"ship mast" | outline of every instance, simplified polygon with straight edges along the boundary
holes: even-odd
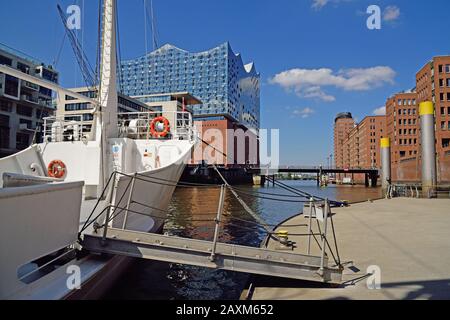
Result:
[[[110,174],[111,174],[107,159],[108,151],[108,138],[118,138],[117,109],[118,102],[116,78],[117,71],[116,38],[116,0],[103,0],[102,27],[100,67],[100,78],[98,98],[99,98],[99,110],[97,110],[95,120],[95,140],[100,141],[101,147],[101,167],[102,177],[99,192],[103,189]]]
[[[97,121],[96,140],[98,140],[102,134],[107,138],[115,138],[118,136],[117,117],[117,74],[116,35],[116,0],[103,0],[102,31],[100,70],[100,85],[99,92],[100,112]]]

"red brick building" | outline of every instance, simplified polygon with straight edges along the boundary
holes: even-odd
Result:
[[[255,164],[259,164],[259,144],[256,135],[251,131],[227,119],[221,120],[193,121],[196,127],[200,136],[204,141],[199,143],[193,152],[191,163],[196,164],[205,161],[210,164],[214,163],[219,165],[223,165],[229,167],[234,165]]]
[[[439,56],[434,58],[423,67],[416,75],[417,97],[418,103],[425,101],[432,101],[435,105],[436,133],[437,170],[437,178],[439,183],[450,183],[450,56]]]
[[[356,125],[353,119],[348,117],[343,117],[342,113],[336,118],[334,135],[335,137],[335,164],[337,168],[361,168],[365,169],[372,168],[380,168],[381,163],[380,152],[380,139],[386,136],[386,120],[385,116],[369,116],[364,118],[360,123]],[[352,179],[358,183],[364,182],[365,175],[353,175]],[[347,175],[338,175],[337,179],[340,180]]]
[[[348,150],[345,150],[344,146],[344,142],[347,138],[349,132],[353,129],[355,125],[355,121],[352,117],[351,113],[339,113],[335,119],[334,132],[334,150],[335,168],[344,168],[344,164],[346,163],[349,156],[348,154]]]
[[[386,101],[386,121],[387,135],[390,139],[391,145],[391,173],[393,181],[414,182],[418,182],[421,178],[420,173],[421,169],[420,158],[420,134],[419,113],[417,99],[417,94],[415,91],[398,93],[392,96]]]

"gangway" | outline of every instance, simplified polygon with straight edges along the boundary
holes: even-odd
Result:
[[[297,254],[260,248],[221,243],[216,243],[216,248],[213,252],[214,242],[163,235],[109,228],[107,238],[99,234],[85,234],[82,243],[83,248],[92,252],[112,254],[195,266],[278,277],[332,283],[340,283],[342,278],[342,270],[326,267],[321,270],[321,257],[308,255]],[[323,264],[328,265],[328,261],[326,257]]]
[[[149,215],[143,212],[131,210],[133,186],[136,179],[142,179],[150,183],[149,177],[142,177],[137,174],[131,175],[115,172],[105,187],[105,193],[111,182],[109,206],[105,207],[95,218],[85,224],[79,234],[79,241],[82,248],[90,253],[119,255],[137,258],[189,265],[269,276],[336,284],[341,283],[343,270],[339,257],[332,219],[329,199],[319,203],[313,197],[309,201],[309,207],[308,224],[303,225],[308,227],[308,233],[300,235],[308,238],[305,254],[291,251],[296,244],[288,240],[288,231],[275,232],[269,229],[269,225],[265,224],[264,229],[268,235],[280,243],[280,247],[275,249],[260,248],[219,242],[220,225],[223,221],[225,193],[228,188],[244,206],[244,202],[228,184],[221,185],[219,201],[215,223],[215,228],[212,241],[184,238],[176,236],[142,232],[126,229],[128,213]],[[128,192],[127,206],[122,208],[113,204],[114,184],[118,174],[129,176],[131,188],[126,187],[118,201],[119,205]],[[334,242],[336,246],[336,257],[327,238],[327,220],[331,220]],[[121,229],[111,222],[120,214],[125,214]],[[316,241],[320,250],[320,255],[313,255],[311,251],[312,238]],[[329,265],[327,247],[336,264]],[[312,225],[316,219],[318,232],[313,232]],[[91,223],[94,227],[92,232],[84,232]],[[257,215],[245,204],[244,208],[254,216]],[[97,223],[102,215],[104,216],[103,224]],[[323,228],[319,228],[319,222],[323,222]],[[260,219],[261,228],[264,222]],[[92,216],[97,208],[93,208]]]

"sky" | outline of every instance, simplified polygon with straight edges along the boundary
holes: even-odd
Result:
[[[414,88],[417,71],[434,56],[450,54],[449,20],[450,0],[254,0],[153,0],[157,39],[159,46],[169,43],[186,50],[197,52],[207,50],[228,40],[236,53],[241,53],[245,64],[253,61],[261,77],[261,129],[280,129],[280,163],[287,165],[327,165],[327,157],[333,152],[333,129],[335,114],[345,111],[351,112],[357,121],[374,114],[383,114],[382,108],[387,98],[397,92]],[[78,35],[91,62],[95,64],[98,0],[0,0],[0,42],[50,64],[54,64],[60,73],[60,83],[66,87],[82,86],[83,82],[69,43],[63,40],[64,30],[56,9],[57,2],[64,8],[74,4],[80,5],[83,13],[82,27]],[[146,50],[144,0],[118,0],[121,53],[123,59],[133,58],[144,54]],[[377,5],[381,12],[381,29],[369,30],[366,22],[370,15],[366,13],[369,5]],[[152,50],[151,32],[147,29],[147,49]]]

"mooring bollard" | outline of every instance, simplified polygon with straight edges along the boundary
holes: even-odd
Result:
[[[391,168],[390,139],[388,138],[382,138],[380,142],[381,151],[382,179],[382,190],[383,194],[387,199],[388,197],[391,178]]]
[[[434,189],[436,188],[437,182],[436,158],[435,131],[434,104],[430,101],[427,101],[420,103],[419,108],[421,132],[421,145],[422,167],[422,196],[430,198],[434,193]]]

